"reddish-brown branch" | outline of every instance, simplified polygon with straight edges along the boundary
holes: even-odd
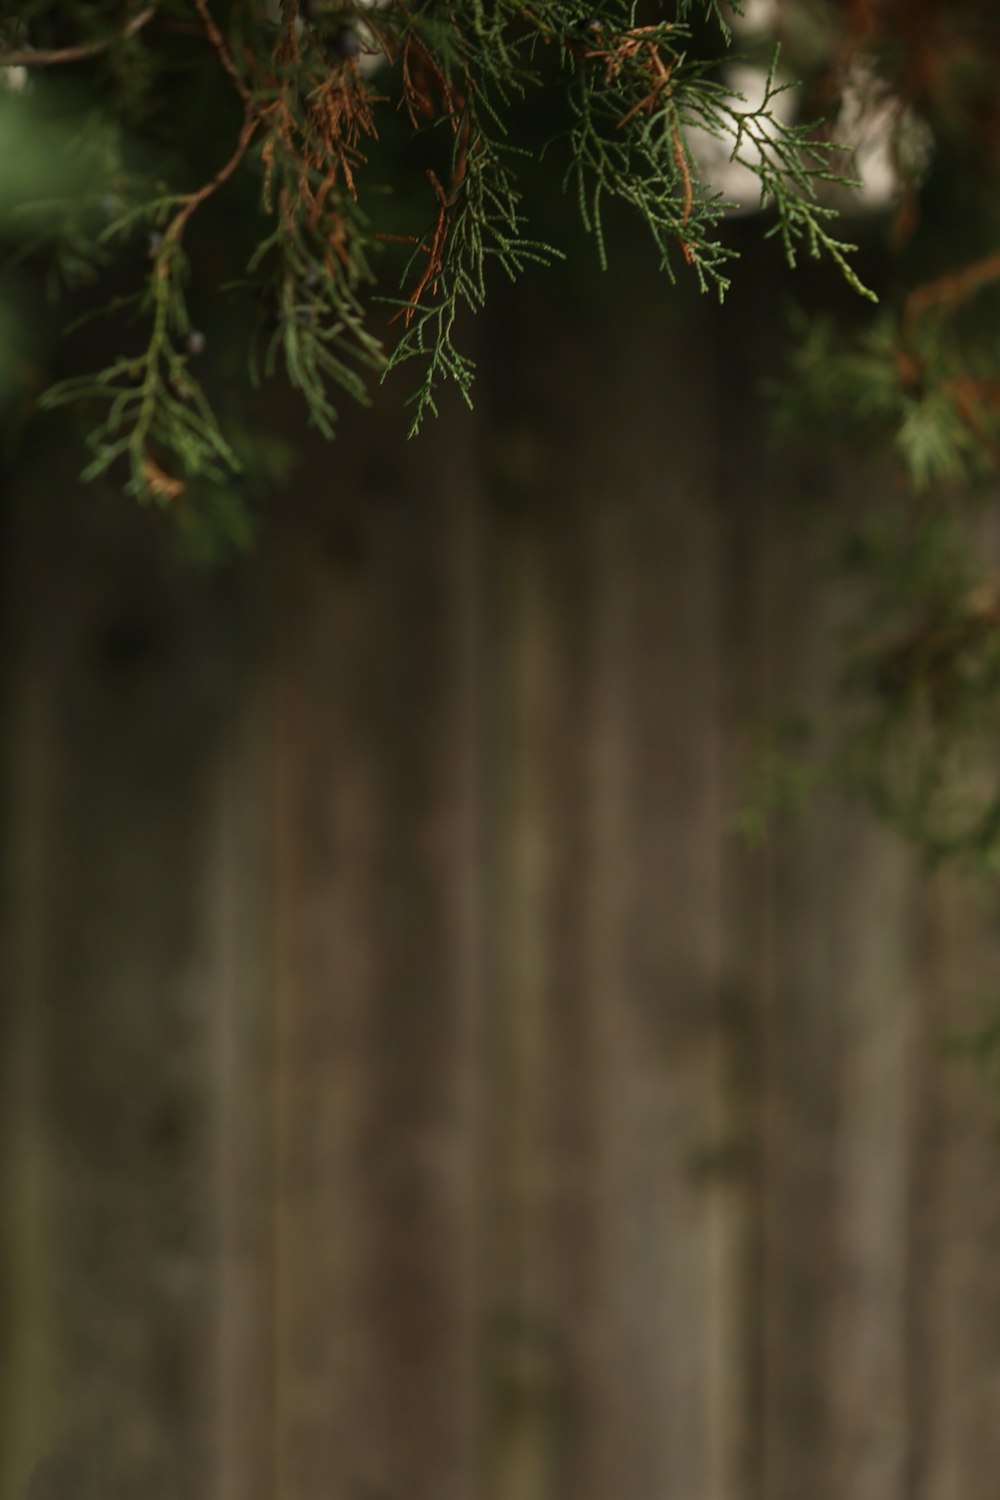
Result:
[[[903,319],[904,329],[911,330],[919,318],[933,307],[958,306],[989,283],[1000,280],[1000,252],[994,252],[987,257],[917,287],[910,294],[906,302]]]
[[[647,55],[646,68],[653,80],[652,86],[648,93],[635,103],[617,122],[618,128],[622,128],[638,113],[643,110],[648,114],[652,113],[662,94],[669,89],[672,67],[672,63],[664,63],[655,44],[647,43],[645,48]]]
[[[693,189],[685,147],[676,119],[672,124],[672,141],[674,157],[683,186],[683,202],[681,222],[683,227],[687,224],[693,207]],[[678,236],[678,240],[685,262],[690,265],[694,259],[692,248],[683,236]]]
[[[433,171],[428,171],[427,176],[433,187],[438,200],[438,214],[430,245],[421,246],[427,256],[427,262],[416,285],[407,299],[406,306],[399,309],[389,321],[393,322],[401,317],[405,327],[410,324],[420,300],[429,285],[434,292],[443,266],[443,254],[449,226],[448,200],[439,180]]]
[[[859,49],[869,44],[884,23],[884,19],[881,13],[885,10],[884,0],[848,0],[844,22],[844,29],[854,46]]]
[[[617,128],[623,129],[641,112],[651,115],[663,97],[669,99],[674,59],[664,61],[657,42],[649,39],[649,33],[661,31],[658,26],[642,26],[607,40],[604,44],[593,47],[584,53],[585,57],[602,61],[605,66],[605,82],[617,77],[627,62],[634,62],[646,72],[652,85],[617,121]],[[689,164],[678,121],[675,114],[670,123],[672,150],[683,193],[681,225],[686,225],[693,209],[694,196]],[[682,234],[677,237],[686,264],[692,264],[694,259],[693,249]]]
[[[193,0],[210,43],[216,52],[223,67],[231,79],[237,91],[245,102],[250,100],[250,92],[239,71],[224,38],[209,9],[207,0]]]
[[[433,85],[439,94],[444,110],[453,120],[461,107],[461,103],[432,54],[417,34],[409,30],[403,44],[401,55],[401,106],[405,108],[413,128],[418,128],[420,117],[433,118],[436,113],[431,90]]]
[[[164,245],[179,242],[187,223],[195,211],[231,177],[245,157],[253,136],[260,122],[260,113],[248,106],[236,146],[230,157],[210,180],[186,197],[183,204],[167,228],[164,238]],[[166,259],[161,253],[158,268],[159,274],[167,274]]]
[[[186,487],[184,481],[168,472],[147,453],[142,460],[142,472],[143,478],[151,493],[155,498],[168,503],[177,499],[184,493]]]
[[[903,309],[901,345],[896,355],[896,364],[901,386],[911,391],[920,389],[925,377],[924,364],[914,337],[919,320],[934,308],[944,313],[955,310],[984,287],[1000,280],[1000,252],[995,252],[975,262],[947,273],[912,290]],[[989,454],[994,463],[1000,465],[1000,443],[989,416],[1000,413],[1000,382],[978,378],[969,374],[959,374],[938,382],[939,389],[949,396],[962,422]]]
[[[1000,625],[1000,579],[988,577],[964,598],[960,614],[946,622],[927,622],[893,639],[870,642],[869,652],[883,683],[901,688],[918,680],[929,687],[940,686],[965,653],[978,647],[993,636]]]
[[[671,64],[664,64],[659,55],[658,43],[648,40],[650,32],[659,32],[664,29],[661,25],[649,25],[634,28],[596,44],[583,52],[584,58],[600,60],[605,64],[605,83],[617,77],[625,63],[635,60],[645,49],[651,60],[646,63],[647,70],[664,79],[659,91],[668,83]],[[599,27],[594,35],[603,37],[603,28]],[[636,108],[644,107],[647,102],[644,98]]]
[[[1000,446],[995,432],[990,430],[988,412],[996,413],[1000,407],[1000,382],[983,380],[967,375],[962,375],[945,382],[942,387],[951,397],[959,416],[973,435],[984,447],[995,464],[1000,462]]]

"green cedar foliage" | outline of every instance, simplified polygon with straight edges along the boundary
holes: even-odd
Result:
[[[64,301],[71,333],[85,318],[108,314],[106,361],[49,383],[36,371],[32,395],[43,408],[69,407],[85,414],[90,455],[84,477],[109,476],[137,498],[172,505],[217,492],[242,468],[247,426],[206,385],[201,304],[219,292],[229,299],[231,343],[243,333],[244,352],[221,384],[228,391],[284,370],[320,430],[331,435],[342,397],[365,401],[371,380],[408,364],[417,371],[411,430],[435,410],[442,381],[453,381],[469,401],[474,367],[456,339],[463,311],[482,307],[493,275],[516,277],[531,263],[552,264],[565,253],[534,231],[523,185],[528,152],[519,123],[531,112],[552,124],[540,146],[547,174],[575,198],[602,265],[607,261],[605,222],[609,206],[622,206],[646,228],[662,271],[723,295],[733,255],[723,232],[728,203],[699,173],[691,132],[708,132],[757,175],[787,257],[829,255],[855,290],[863,292],[824,192],[839,176],[837,149],[811,130],[783,120],[774,107],[783,87],[773,66],[762,103],[752,107],[728,86],[716,60],[733,42],[717,0],[678,0],[667,8],[620,0],[473,0],[459,7],[441,0],[148,0],[30,0],[0,25],[4,131],[59,137],[59,150],[37,153],[31,184],[10,177],[0,191],[17,198],[0,227],[15,260],[44,266],[52,292]]]
[[[1000,454],[1000,115],[995,106],[1000,17],[986,0],[783,0],[776,30],[733,38],[716,0],[639,4],[629,0],[387,0],[24,0],[0,10],[0,179],[0,396],[15,413],[58,406],[78,415],[91,451],[84,472],[165,507],[199,540],[247,535],[242,495],[282,470],[281,444],[248,417],[243,391],[283,373],[322,432],[332,434],[342,400],[366,400],[373,381],[412,371],[412,429],[431,415],[447,380],[469,401],[475,370],[460,341],[466,315],[481,308],[494,278],[558,262],[567,248],[537,205],[538,181],[562,190],[606,266],[609,220],[631,215],[665,275],[722,296],[734,266],[723,195],[701,171],[698,139],[712,138],[756,177],[768,214],[761,222],[789,258],[827,258],[854,292],[864,291],[833,213],[845,164],[830,135],[787,120],[774,63],[759,103],[738,96],[722,63],[747,45],[766,59],[780,40],[790,75],[802,81],[798,120],[837,115],[839,91],[851,76],[891,119],[897,194],[867,234],[884,242],[870,264],[884,297],[877,311],[853,295],[835,319],[813,308],[798,324],[780,412],[832,455],[863,436],[893,456],[884,505],[841,529],[841,553],[864,602],[845,648],[848,729],[825,765],[786,737],[762,755],[743,829],[759,838],[772,811],[800,810],[809,787],[834,775],[856,787],[935,855],[969,855],[988,871],[1000,867],[1000,781],[993,751],[1000,728],[1000,575],[988,521]],[[31,299],[43,283],[66,335],[59,353],[42,358],[32,331],[46,319]]]
[[[785,424],[833,461],[865,444],[881,461],[886,486],[880,503],[831,522],[842,566],[858,606],[843,644],[842,693],[836,724],[814,738],[828,747],[822,769],[813,750],[807,764],[813,780],[835,777],[861,793],[934,859],[957,859],[989,878],[1000,872],[1000,778],[995,750],[1000,734],[1000,557],[995,509],[1000,457],[1000,115],[995,103],[1000,59],[1000,12],[985,0],[884,0],[879,5],[821,6],[831,30],[815,65],[817,80],[852,69],[888,127],[897,188],[873,227],[881,243],[876,279],[883,297],[876,313],[861,318],[813,308],[799,316],[792,329],[790,370],[778,394],[778,411]],[[780,760],[771,751],[754,783],[744,822],[753,825],[753,809],[782,808],[788,798],[763,774]],[[807,770],[799,763],[786,772],[799,785]]]

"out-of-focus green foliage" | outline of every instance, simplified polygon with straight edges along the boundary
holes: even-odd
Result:
[[[829,771],[813,744],[814,724],[801,713],[774,718],[760,727],[747,756],[747,772],[742,801],[731,820],[731,828],[749,849],[758,848],[764,843],[775,822],[796,823],[807,813],[814,791],[829,775]]]
[[[4,144],[0,157],[0,230],[5,234],[20,234],[28,205],[37,219],[47,215],[49,229],[58,228],[65,212],[66,200],[83,193],[96,182],[96,162],[88,167],[74,148],[79,138],[72,125],[53,116],[19,72],[17,86],[0,87],[0,139]]]
[[[829,0],[788,0],[775,14],[813,94],[841,98],[840,124],[853,119],[859,169],[876,142],[884,189],[871,214],[866,269],[881,293],[881,306],[872,313],[820,304],[798,312],[790,328],[788,365],[772,408],[780,425],[838,465],[851,449],[866,451],[881,463],[885,489],[879,504],[830,520],[857,610],[843,639],[842,688],[837,719],[817,739],[830,747],[821,780],[833,775],[864,795],[933,858],[958,857],[991,877],[1000,870],[1000,532],[995,519],[1000,463],[1000,124],[995,83],[1000,69],[1000,11],[983,0],[900,0],[842,5]],[[767,801],[779,813],[803,777],[804,758],[794,755],[789,766],[777,766]]]
[[[87,191],[89,172],[74,150],[74,135],[46,112],[29,90],[7,86],[0,89],[0,235],[21,247],[25,234],[60,234],[65,218],[65,204]],[[0,278],[0,403],[28,393],[41,379],[36,362],[36,330],[25,309],[23,279],[16,271],[16,255]]]
[[[854,334],[845,333],[829,315],[795,318],[789,379],[783,389],[780,412],[788,425],[862,437],[883,449],[888,438],[915,492],[950,483],[977,482],[995,476],[1000,438],[1000,407],[997,403],[996,314],[988,305],[977,323],[924,319],[907,331],[905,314],[886,310]]]

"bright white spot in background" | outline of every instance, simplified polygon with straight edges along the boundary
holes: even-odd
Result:
[[[858,205],[870,209],[882,208],[892,202],[898,189],[898,176],[893,157],[893,139],[897,121],[898,105],[891,97],[878,98],[860,69],[854,68],[842,94],[842,104],[835,128],[836,138],[852,150],[852,174],[860,183],[853,196]]]
[[[761,147],[745,137],[740,145],[741,162],[732,159],[736,143],[735,125],[721,136],[717,136],[700,126],[687,127],[687,138],[703,181],[710,191],[724,195],[732,214],[753,212],[761,206],[760,180],[748,164],[758,162],[762,154]],[[735,108],[743,112],[752,112],[764,104],[768,75],[767,69],[748,64],[731,64],[725,71],[725,81],[728,87],[744,99],[736,101]],[[774,96],[768,107],[775,122],[790,124],[794,111],[793,93],[789,90]],[[771,128],[763,118],[756,128],[766,139]]]
[[[870,69],[859,63],[852,67],[842,94],[841,109],[833,125],[832,139],[846,148],[839,162],[834,158],[833,169],[860,184],[837,202],[849,212],[877,212],[888,208],[899,196],[902,176],[921,175],[926,167],[932,144],[929,129],[887,89]],[[733,131],[717,138],[701,127],[690,127],[686,133],[701,177],[709,191],[723,194],[730,206],[731,215],[755,212],[761,208],[760,182],[748,164],[760,160],[760,147],[745,139],[740,148],[742,163],[731,159],[735,142]],[[725,71],[725,83],[746,100],[736,108],[752,112],[763,104],[768,74],[764,67],[732,63]],[[773,98],[768,109],[781,124],[792,124],[796,113],[796,90],[790,89]],[[770,10],[770,0],[760,0],[759,10]],[[766,138],[769,132],[766,120],[759,125]]]
[[[16,92],[21,92],[26,88],[28,80],[28,69],[22,66],[0,68],[0,82],[5,87]]]
[[[741,12],[731,12],[729,20],[734,32],[741,34],[764,32],[773,32],[779,20],[779,0],[745,0]]]
[[[362,22],[355,27],[363,49],[357,59],[357,65],[361,74],[366,76],[379,69],[385,61],[385,55],[378,46],[370,27]],[[351,18],[346,12],[338,16],[338,6],[332,0],[329,4],[318,9],[317,15],[331,24],[339,21],[347,25]],[[276,25],[281,24],[283,19],[282,0],[267,0],[267,17]],[[390,0],[359,0],[358,8],[362,10],[380,9],[388,4]],[[305,24],[300,14],[296,24],[300,34],[305,30]]]
[[[358,59],[358,64],[361,74],[366,76],[378,70],[386,60],[385,54],[378,45],[371,28],[362,23],[357,29],[364,48]],[[389,0],[362,0],[363,7],[369,10],[383,8]]]
[[[854,192],[853,200],[859,208],[874,211],[887,207],[897,198],[900,188],[900,162],[908,173],[920,174],[926,166],[931,151],[931,137],[928,129],[897,97],[887,91],[870,69],[862,63],[855,63],[850,70],[842,95],[841,111],[835,126],[834,137],[852,151],[852,174],[861,184]]]

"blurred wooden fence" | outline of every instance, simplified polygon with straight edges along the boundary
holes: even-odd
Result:
[[[795,521],[797,494],[830,508],[875,481],[839,462],[772,452],[753,389],[775,297],[765,283],[718,316],[668,295],[633,317],[511,303],[484,331],[476,417],[451,407],[422,440],[406,444],[398,411],[348,412],[333,450],[311,442],[250,563],[209,575],[174,562],[154,526],[98,495],[8,496],[3,546],[0,1492],[4,1500],[947,1500],[987,1500],[1000,1486],[1000,1181],[996,1099],[978,1076],[942,1053],[944,1033],[981,1015],[1000,957],[995,913],[944,877],[925,878],[893,838],[827,792],[803,825],[750,854],[730,835],[755,722],[770,709],[827,701],[840,609],[814,530]]]

